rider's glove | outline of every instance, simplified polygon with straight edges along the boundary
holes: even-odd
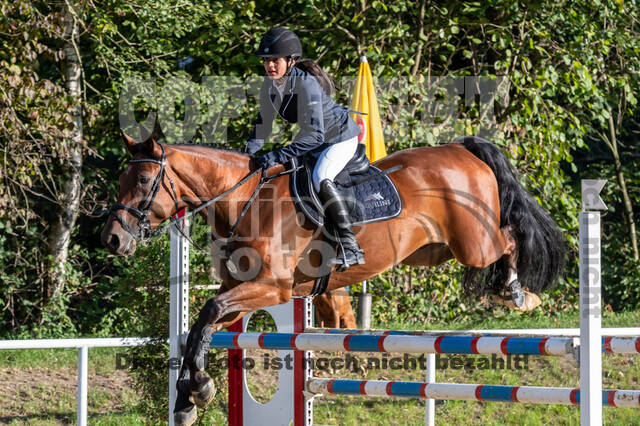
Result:
[[[279,162],[278,157],[275,152],[272,151],[259,157],[255,158],[255,163],[257,167],[261,168],[266,170],[273,166],[277,165]]]

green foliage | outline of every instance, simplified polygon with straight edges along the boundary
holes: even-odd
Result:
[[[60,44],[52,41],[61,31],[60,14],[41,3],[35,4],[29,1],[1,2],[2,16],[0,23],[0,95],[0,145],[2,152],[0,159],[0,221],[3,225],[0,241],[0,284],[9,291],[4,293],[0,303],[5,323],[15,330],[27,324],[30,328],[39,318],[38,307],[44,297],[39,290],[44,288],[44,272],[47,262],[47,249],[42,237],[50,217],[44,209],[56,196],[56,186],[60,183],[56,176],[60,165],[58,159],[65,157],[65,140],[70,134],[70,100],[65,94],[63,82],[51,75],[52,69],[60,64]]]
[[[301,36],[305,57],[315,58],[339,82],[338,101],[348,105],[360,55],[367,55],[375,78],[388,151],[447,142],[456,135],[484,133],[507,152],[523,176],[522,182],[565,230],[570,246],[567,275],[544,300],[545,309],[560,310],[577,303],[577,218],[580,178],[606,175],[610,180],[606,198],[612,209],[605,218],[605,300],[615,309],[637,309],[640,297],[635,293],[638,265],[629,260],[629,238],[613,160],[601,136],[608,134],[613,113],[629,195],[637,207],[639,179],[633,134],[638,131],[636,107],[640,64],[640,38],[634,25],[638,10],[636,2],[607,1],[597,5],[581,0],[529,4],[499,0],[484,2],[326,2],[294,0],[282,3],[260,1],[200,2],[152,2],[110,0],[106,3],[84,2],[77,6],[82,33],[79,47],[83,61],[86,156],[84,208],[87,212],[106,205],[117,193],[117,178],[127,159],[119,134],[119,100],[131,78],[153,79],[150,96],[137,98],[132,112],[141,122],[151,110],[181,122],[188,108],[176,93],[189,87],[198,112],[193,134],[169,125],[167,140],[241,145],[256,114],[256,77],[262,74],[261,62],[252,55],[264,30],[283,21]],[[52,204],[46,190],[56,185],[56,161],[69,134],[68,101],[59,69],[61,38],[60,10],[41,2],[0,2],[4,15],[0,40],[2,76],[0,80],[3,121],[0,224],[0,281],[5,290],[0,301],[6,332],[64,333],[129,334],[152,332],[143,326],[151,313],[144,310],[159,307],[161,294],[132,292],[132,281],[139,287],[163,287],[164,275],[149,273],[166,267],[166,244],[140,249],[135,259],[113,259],[99,247],[98,234],[104,220],[81,215],[71,246],[67,288],[59,302],[40,312],[47,257],[46,233]],[[378,320],[419,321],[469,318],[487,310],[476,301],[465,300],[459,288],[461,269],[453,263],[432,269],[397,267],[373,280]],[[297,128],[279,122],[268,148],[290,140]],[[494,85],[495,104],[472,91],[474,83]],[[190,55],[194,62],[178,71],[178,61]],[[204,259],[197,268],[208,268]],[[130,271],[143,272],[134,278]]]
[[[83,70],[82,105],[84,116],[82,211],[70,243],[66,287],[54,303],[45,304],[49,250],[46,235],[64,198],[59,175],[67,164],[73,107],[62,73],[65,39],[61,4],[26,0],[0,0],[0,217],[0,271],[2,334],[7,337],[61,337],[75,334],[153,336],[157,343],[131,350],[136,385],[147,421],[166,420],[169,256],[168,236],[137,249],[135,257],[123,258],[108,256],[98,238],[105,219],[89,213],[108,206],[117,194],[118,178],[128,158],[120,137],[119,101],[131,83],[150,80],[148,96],[137,96],[131,112],[139,122],[155,111],[177,124],[166,128],[167,140],[240,146],[248,135],[257,111],[255,97],[263,70],[260,60],[253,55],[262,33],[274,25],[287,25],[301,36],[304,56],[315,59],[338,81],[337,101],[348,106],[361,55],[366,55],[374,74],[387,151],[441,144],[463,134],[483,134],[502,148],[522,174],[522,183],[555,219],[570,242],[566,277],[544,296],[539,311],[521,316],[465,297],[460,286],[462,269],[454,261],[431,269],[399,266],[370,280],[374,324],[405,323],[424,329],[435,322],[450,326],[473,323],[487,326],[497,318],[505,327],[519,321],[553,321],[577,309],[577,213],[580,208],[580,178],[608,178],[603,196],[610,209],[604,216],[603,255],[604,305],[614,311],[640,309],[640,264],[632,259],[628,214],[620,181],[621,174],[637,218],[640,201],[640,153],[637,94],[640,90],[640,41],[637,25],[640,15],[637,0],[589,2],[585,0],[514,2],[505,0],[428,2],[424,0],[353,2],[306,0],[273,1],[169,1],[114,0],[74,2],[80,27],[79,50]],[[190,276],[192,285],[210,285],[208,254],[192,250]],[[268,149],[291,140],[297,128],[277,121]],[[190,112],[180,93],[188,88],[197,114],[190,131],[180,124]],[[195,315],[211,293],[196,289],[190,293],[191,314]],[[207,247],[208,227],[196,224],[195,239]],[[224,390],[224,371],[209,371],[220,390]],[[192,57],[192,64],[179,71],[179,59]],[[482,84],[490,92],[475,93]]]
[[[369,292],[373,294],[372,313],[372,321],[378,324],[388,324],[396,322],[410,323],[425,327],[437,318],[455,321],[474,313],[481,313],[478,301],[467,300],[461,287],[462,269],[451,264],[445,264],[435,268],[420,268],[405,266],[398,266],[369,280]],[[359,286],[353,286],[352,292],[359,292]]]

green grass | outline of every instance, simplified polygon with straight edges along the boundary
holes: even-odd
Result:
[[[0,369],[3,373],[3,380],[0,384],[0,422],[12,425],[49,425],[72,424],[76,422],[77,363],[78,349],[39,349],[37,350],[0,350]],[[144,418],[137,413],[138,396],[128,383],[122,383],[127,375],[121,371],[116,371],[116,354],[126,352],[128,348],[91,348],[89,352],[88,411],[90,424],[99,425],[145,424]]]

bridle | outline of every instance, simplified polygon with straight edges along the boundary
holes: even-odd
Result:
[[[129,233],[136,242],[145,241],[151,238],[153,235],[151,231],[151,224],[148,217],[151,211],[153,204],[166,175],[172,191],[171,195],[177,211],[178,209],[178,200],[173,181],[170,176],[166,173],[166,155],[165,150],[162,144],[158,144],[162,151],[161,159],[159,160],[149,158],[141,159],[131,159],[128,164],[148,162],[160,165],[160,169],[153,182],[152,188],[144,199],[135,207],[120,203],[113,204],[109,211],[121,225],[123,229]],[[138,229],[135,233],[118,212],[118,210],[122,210],[126,211],[134,216],[138,219]]]

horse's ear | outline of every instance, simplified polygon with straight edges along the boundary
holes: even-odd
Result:
[[[140,144],[136,140],[125,133],[124,130],[121,130],[122,136],[125,142],[125,145],[130,154],[133,155],[139,150],[139,146]]]
[[[151,158],[158,159],[162,158],[162,149],[159,142],[157,142],[156,138],[152,136],[147,139],[146,141],[141,144],[142,150],[145,154],[147,156]]]
[[[147,156],[151,158],[161,158],[161,150],[158,141],[164,137],[160,126],[157,120],[155,122],[153,131],[149,132],[148,128],[142,126],[141,133],[144,135],[148,135],[144,141],[145,142],[139,142],[134,138],[126,134],[124,130],[120,129],[127,149],[131,155],[135,155],[137,153],[142,152]]]
[[[122,131],[122,135],[127,149],[132,156],[136,154],[141,152],[147,157],[160,159],[162,155],[162,149],[154,136],[150,136],[145,142],[138,142],[133,138]]]
[[[159,140],[164,138],[164,133],[163,133],[160,125],[158,120],[156,119],[154,126],[154,128],[150,136],[150,139],[152,139],[156,142],[160,141]]]
[[[146,153],[149,157],[159,159],[162,155],[162,150],[160,146],[159,140],[165,138],[160,125],[157,119],[154,124],[154,128],[149,137],[144,143],[144,148]]]
[[[145,157],[161,159],[162,151],[158,141],[164,136],[160,127],[156,119],[153,131],[149,131],[149,129],[143,125],[141,127],[141,131],[143,139],[147,135],[143,142],[138,142],[133,138],[129,136],[122,130],[122,134],[127,148],[131,155],[135,155],[137,153],[142,153]]]

